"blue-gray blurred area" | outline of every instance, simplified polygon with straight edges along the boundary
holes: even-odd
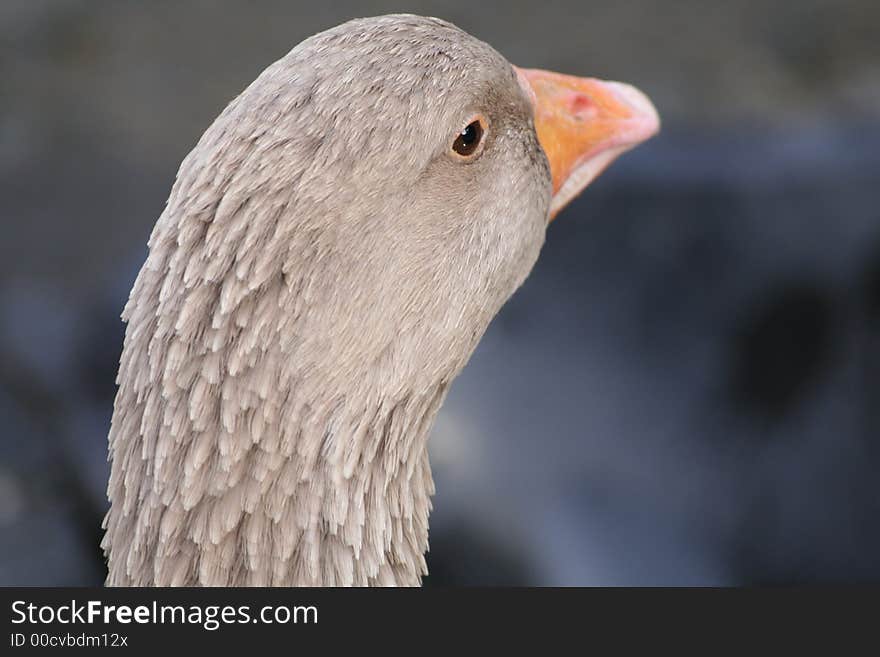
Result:
[[[352,17],[401,10],[444,17],[491,43],[516,64],[632,82],[653,97],[665,122],[661,136],[620,159],[553,223],[536,271],[498,317],[450,394],[431,439],[436,482],[428,584],[697,585],[878,581],[880,575],[880,4],[874,0],[704,1],[594,0],[490,2],[151,2],[112,0],[4,0],[0,5],[0,577],[0,584],[95,584],[103,580],[99,525],[105,508],[106,439],[123,328],[118,317],[181,160],[219,111],[265,67],[306,36]]]

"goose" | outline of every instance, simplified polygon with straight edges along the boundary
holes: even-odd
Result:
[[[657,133],[658,115],[648,97],[630,85],[516,67],[485,43],[443,20],[405,14],[353,20],[306,39],[269,67],[223,110],[181,164],[167,202],[148,240],[149,251],[121,316],[127,323],[108,442],[111,465],[103,542],[110,586],[418,586],[427,572],[428,522],[434,488],[427,447],[429,432],[448,391],[498,310],[528,276],[540,252],[550,220],[618,155]]]

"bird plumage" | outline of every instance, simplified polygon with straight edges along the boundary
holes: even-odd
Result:
[[[269,68],[222,112],[182,163],[167,204],[149,239],[150,250],[122,315],[127,324],[109,441],[112,466],[105,540],[110,585],[418,585],[424,573],[433,485],[426,440],[447,390],[499,308],[527,276],[543,243],[551,192],[548,163],[534,133],[530,104],[509,64],[490,47],[443,21],[405,15],[353,21],[306,40]],[[472,111],[486,114],[491,127],[484,157],[463,166],[446,157],[449,140]]]

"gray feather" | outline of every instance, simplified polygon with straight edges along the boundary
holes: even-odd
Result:
[[[537,143],[528,105],[507,62],[488,46],[445,22],[410,15],[352,21],[306,40],[269,68],[222,112],[181,165],[168,202],[149,239],[149,253],[122,315],[127,324],[109,441],[112,466],[104,547],[109,563],[108,585],[418,585],[424,572],[433,485],[426,439],[451,381],[460,372],[493,316],[529,273],[543,242],[550,194],[548,165]],[[450,142],[475,110],[489,117],[490,127],[484,155],[467,165],[447,156]]]

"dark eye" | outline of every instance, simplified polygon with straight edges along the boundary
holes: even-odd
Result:
[[[481,118],[477,118],[466,126],[455,139],[452,148],[454,152],[463,157],[470,157],[475,154],[482,143],[485,131],[483,122]]]

